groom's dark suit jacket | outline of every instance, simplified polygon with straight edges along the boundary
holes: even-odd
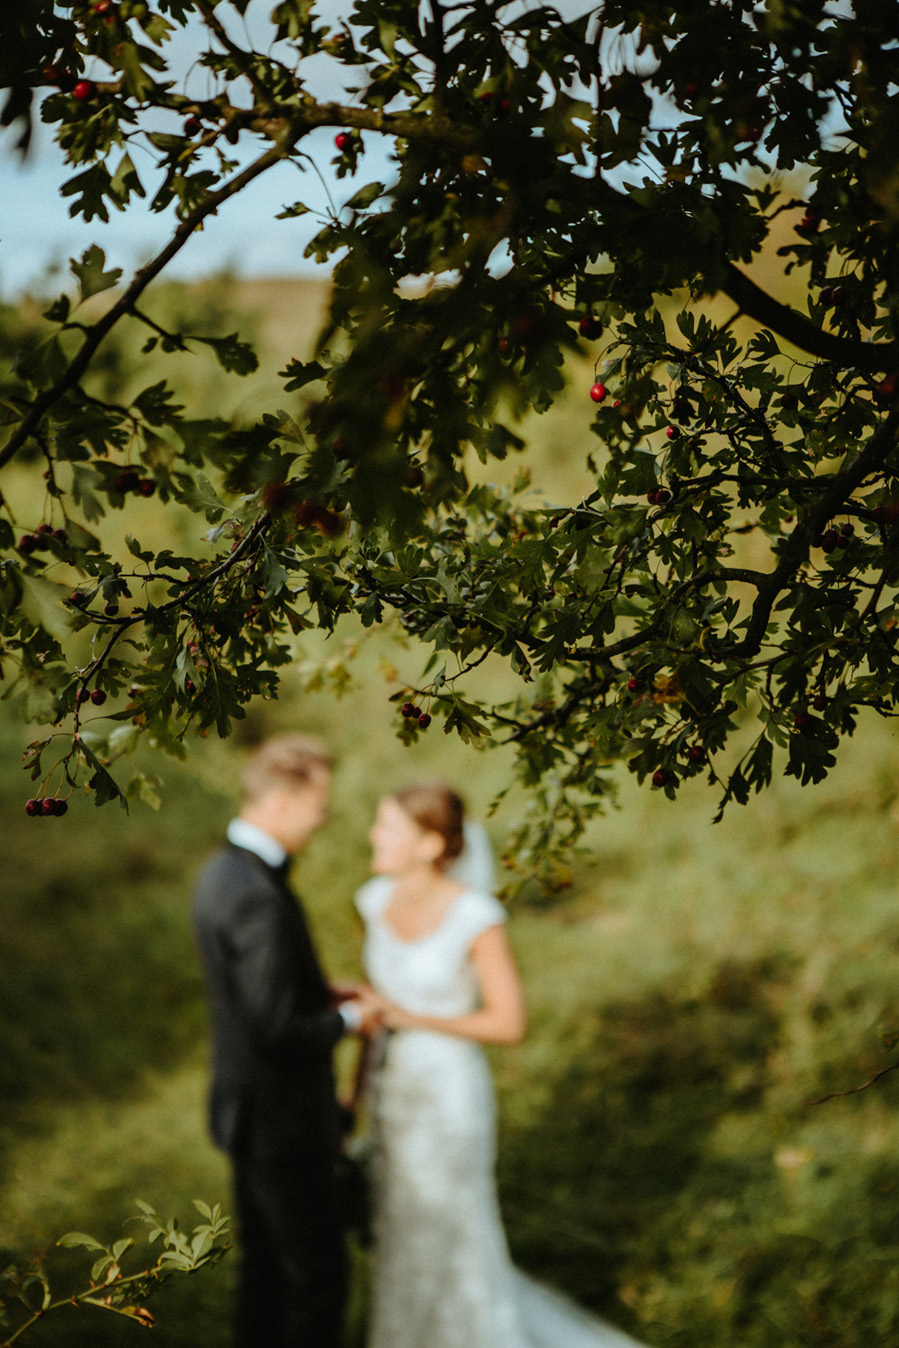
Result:
[[[233,1157],[249,1156],[274,1161],[333,1155],[339,1144],[339,1118],[331,1061],[332,1049],[346,1029],[342,1016],[331,1006],[328,988],[315,953],[303,912],[281,874],[251,852],[229,844],[209,861],[200,878],[194,901],[195,928],[209,991],[213,1056],[210,1120],[214,1142]]]

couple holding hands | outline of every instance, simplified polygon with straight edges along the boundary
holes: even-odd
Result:
[[[505,934],[505,909],[491,894],[492,862],[485,836],[465,823],[460,798],[443,783],[412,786],[382,798],[370,834],[373,876],[355,896],[365,928],[366,985],[334,988],[324,976],[301,907],[286,880],[288,863],[327,818],[331,776],[328,753],[316,740],[285,734],[262,744],[244,769],[242,813],[228,826],[228,843],[201,872],[194,903],[195,928],[210,1001],[213,1059],[210,1111],[213,1140],[231,1156],[241,1258],[236,1311],[236,1348],[340,1348],[347,1276],[337,1168],[341,1145],[342,1113],[335,1091],[331,1052],[344,1034],[389,1032],[373,1084],[375,1249],[369,1348],[610,1348],[632,1342],[514,1271],[509,1259],[493,1179],[495,1118],[493,1087],[482,1044],[515,1043],[525,1034],[525,1012],[520,978]]]

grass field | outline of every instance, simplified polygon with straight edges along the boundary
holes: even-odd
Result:
[[[894,1059],[883,1047],[899,1024],[899,907],[899,779],[894,725],[865,721],[828,783],[803,790],[787,779],[713,827],[717,791],[694,779],[673,803],[622,775],[618,809],[596,823],[570,889],[552,903],[518,901],[510,926],[527,985],[532,1027],[522,1046],[493,1053],[501,1106],[500,1186],[515,1258],[659,1348],[819,1348],[899,1348],[899,1072],[865,1092],[813,1107],[809,1099],[859,1084]],[[386,636],[362,650],[359,685],[340,700],[333,691],[302,693],[298,674],[288,670],[281,701],[254,711],[233,741],[198,743],[187,764],[151,764],[164,778],[164,809],[99,810],[80,799],[62,820],[31,820],[21,812],[28,784],[17,763],[29,733],[0,702],[0,809],[4,813],[0,1015],[0,1249],[19,1259],[45,1249],[63,1291],[73,1285],[79,1257],[51,1250],[55,1238],[74,1227],[114,1240],[143,1199],[192,1223],[191,1198],[229,1205],[227,1169],[205,1136],[206,1037],[203,995],[188,922],[192,877],[234,808],[230,785],[242,746],[262,732],[291,725],[324,735],[339,755],[333,818],[296,869],[296,879],[335,977],[358,970],[359,935],[350,900],[367,871],[366,830],[380,789],[435,772],[460,785],[478,815],[509,776],[504,750],[478,753],[440,735],[400,748],[380,662],[386,655],[416,677],[418,656],[397,651]],[[233,1259],[179,1282],[155,1299],[155,1343],[166,1348],[211,1348],[226,1341]],[[315,296],[283,285],[239,292],[265,339],[287,350],[295,317],[314,314]],[[99,1312],[73,1311],[48,1320],[27,1342],[101,1347],[128,1342],[137,1327]],[[572,404],[541,426],[542,463],[558,492],[580,490]],[[360,1344],[365,1262],[360,1259],[353,1348]],[[514,795],[493,825],[497,843],[521,802]],[[250,408],[260,389],[250,383],[240,393]],[[213,382],[197,398],[219,397]]]

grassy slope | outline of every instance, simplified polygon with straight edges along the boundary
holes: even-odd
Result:
[[[714,792],[693,782],[674,805],[624,779],[620,810],[596,824],[594,861],[557,906],[518,908],[512,926],[529,989],[533,1028],[524,1046],[494,1055],[502,1103],[501,1185],[515,1256],[658,1345],[899,1345],[894,1326],[899,1129],[894,1120],[897,1085],[891,1077],[865,1095],[810,1108],[808,1097],[859,1082],[885,1063],[877,1028],[899,1022],[895,985],[896,753],[889,724],[866,724],[830,783],[803,791],[787,781],[713,828]],[[185,768],[166,764],[166,805],[161,816],[77,807],[62,821],[29,821],[20,813],[25,784],[15,762],[26,737],[5,711],[0,722],[0,804],[4,819],[3,977],[0,989],[0,1246],[26,1254],[74,1226],[113,1239],[141,1197],[191,1219],[190,1198],[227,1201],[227,1171],[204,1134],[205,1016],[187,917],[192,874],[229,813],[230,746],[206,741]],[[292,723],[327,735],[340,755],[334,819],[302,864],[299,878],[335,975],[355,970],[359,940],[349,903],[365,871],[365,827],[381,784],[438,771],[463,784],[478,812],[504,780],[508,766],[499,754],[477,757],[439,736],[402,751],[377,665],[383,647],[365,652],[362,685],[341,702],[328,692],[300,697],[288,677],[280,705],[254,714],[249,731]],[[159,1344],[210,1346],[224,1340],[231,1260],[174,1288],[156,1306]],[[292,354],[291,324],[312,314],[322,295],[282,284],[241,290],[280,361]],[[550,489],[569,496],[582,489],[577,447],[580,406],[573,399],[555,422],[539,423]],[[116,1318],[73,1313],[47,1325],[33,1343],[123,1343],[133,1330]],[[387,652],[414,679],[416,658]],[[260,395],[248,384],[240,393],[248,411]],[[214,401],[219,386],[211,374],[201,397]]]

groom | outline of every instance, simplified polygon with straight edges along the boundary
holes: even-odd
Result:
[[[287,883],[289,858],[300,851],[327,817],[331,776],[328,754],[317,741],[288,734],[265,742],[252,757],[243,776],[244,801],[240,816],[227,827],[228,845],[210,860],[201,874],[194,901],[195,928],[210,1001],[213,1061],[210,1111],[212,1138],[232,1159],[241,1251],[236,1314],[236,1348],[339,1348],[346,1279],[344,1243],[335,1176],[340,1140],[340,1117],[330,1055],[344,1033],[372,1029],[377,1009],[373,994],[360,987],[345,1001],[329,987],[319,965],[304,915]]]

